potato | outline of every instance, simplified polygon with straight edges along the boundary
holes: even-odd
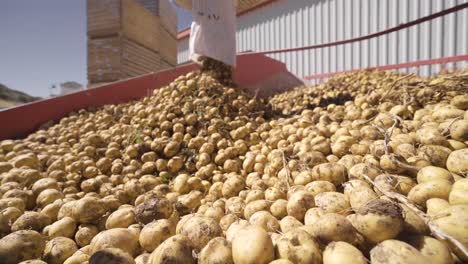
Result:
[[[323,264],[340,264],[345,263],[362,264],[366,264],[367,260],[360,250],[355,247],[351,244],[341,241],[333,242],[328,244],[323,253]]]
[[[172,203],[168,199],[164,198],[155,198],[146,201],[139,205],[135,209],[135,216],[137,221],[143,224],[147,224],[155,220],[164,219],[168,219],[174,211]]]
[[[438,167],[446,167],[446,164],[448,169],[447,161],[450,154],[451,155],[452,151],[448,148],[440,145],[423,145],[419,150],[419,156],[420,156],[429,161],[434,165]]]
[[[128,229],[124,228],[115,228],[110,230],[106,230],[98,234],[91,240],[90,247],[91,254],[103,249],[108,248],[118,248],[128,253],[133,256],[135,254],[138,247],[138,237],[132,232]]]
[[[381,170],[378,167],[371,164],[363,163],[359,163],[355,165],[348,171],[349,178],[352,179],[364,179],[364,175],[369,177],[372,181],[376,177],[381,174]]]
[[[42,230],[45,226],[49,225],[51,221],[49,217],[43,214],[35,212],[26,212],[18,218],[16,220],[11,227],[11,229],[13,232],[21,230],[29,230],[42,231]]]
[[[277,219],[267,211],[259,211],[255,213],[250,217],[249,222],[253,225],[260,227],[264,229],[268,232],[276,232],[280,229],[280,225]]]
[[[468,228],[468,205],[454,205],[440,212],[440,216],[439,216],[433,220],[433,223],[449,235],[456,239],[466,247],[468,246],[468,237],[466,236]],[[461,259],[464,261],[468,261],[467,259]],[[456,251],[455,253],[460,256]]]
[[[147,253],[144,253],[135,258],[135,264],[150,264],[150,262],[151,254]]]
[[[262,190],[249,190],[245,199],[245,202],[248,203],[249,203],[256,200],[260,200],[265,198],[264,191]]]
[[[271,214],[278,219],[282,219],[283,217],[287,216],[287,200],[283,199],[278,199],[271,204],[270,209]]]
[[[246,205],[245,204],[243,200],[239,197],[232,197],[227,200],[225,205],[226,213],[230,213],[234,214],[239,217],[243,217],[244,215],[244,209]]]
[[[195,215],[195,216],[189,218],[179,227],[177,229],[176,233],[188,238],[190,242],[191,247],[196,250],[201,251],[206,245],[209,241],[215,237],[222,236],[223,232],[221,228],[217,222],[213,219],[208,217]]]
[[[289,260],[285,259],[278,259],[276,260],[275,260],[269,263],[270,264],[295,264]]]
[[[203,249],[198,256],[198,264],[219,264],[223,263],[230,264],[234,264],[232,253],[231,245],[226,239],[221,237],[217,237],[212,239]]]
[[[74,218],[74,213],[73,211],[77,201],[73,200],[72,201],[68,201],[63,203],[60,208],[57,214],[57,219],[59,220],[65,217],[70,217],[76,220],[75,216]]]
[[[24,213],[17,208],[15,207],[7,207],[9,208],[2,209],[0,212],[0,233],[10,233],[11,229],[11,226],[15,221],[17,219]]]
[[[63,204],[64,204],[63,200],[56,200],[56,201],[52,203],[47,205],[40,211],[41,213],[46,215],[53,221],[57,221],[59,211]]]
[[[78,250],[77,246],[73,240],[65,237],[57,237],[47,242],[44,250],[44,254],[43,258],[47,263],[54,264],[59,264],[63,263],[66,259],[74,254]]]
[[[458,120],[454,122],[450,128],[450,136],[454,139],[462,142],[464,141],[468,141],[468,120]]]
[[[378,188],[374,188],[377,194],[381,193],[377,189],[388,191],[395,192],[405,195],[407,195],[412,189],[416,184],[411,178],[403,176],[397,175],[383,174],[378,176],[374,179],[374,183]]]
[[[37,260],[28,260],[20,262],[19,264],[46,264],[48,263],[41,260],[35,259]]]
[[[465,93],[464,95],[460,95],[453,97],[450,103],[452,105],[459,109],[463,110],[467,110],[468,108],[468,95],[467,97]]]
[[[446,200],[438,198],[431,198],[426,201],[427,214],[433,216],[438,214],[444,210],[450,207],[450,204]]]
[[[347,198],[344,194],[336,192],[325,192],[319,194],[315,196],[314,201],[315,201],[315,205],[321,208],[327,213],[337,213],[339,214],[346,215],[350,214],[351,209],[350,208],[350,204]]]
[[[80,225],[76,233],[75,234],[75,240],[78,245],[78,246],[83,247],[88,245],[92,242],[91,241],[99,232],[98,228],[96,226],[88,224],[84,224]]]
[[[305,186],[305,190],[310,192],[314,196],[320,194],[318,193],[330,192],[334,192],[337,190],[336,189],[335,185],[328,181],[322,181],[318,180],[320,181],[314,181],[310,183],[309,183]]]
[[[195,190],[196,191],[192,191],[185,195],[179,196],[175,205],[176,210],[180,213],[185,214],[186,214],[190,213],[198,208],[201,204],[201,200],[204,194],[199,191]]]
[[[295,218],[291,216],[287,216],[282,219],[281,218],[280,225],[281,231],[282,233],[286,233],[290,231],[300,227],[304,225],[303,224]]]
[[[452,182],[454,181],[452,174],[448,171],[442,168],[433,166],[427,166],[418,171],[417,176],[417,181],[418,183],[422,183],[431,181],[436,180],[446,180]]]
[[[276,249],[276,253],[279,258],[283,259],[287,259],[295,263],[302,264],[310,263],[311,264],[318,263],[316,264],[322,263],[322,258],[320,249],[318,243],[306,232],[300,229],[296,229],[288,232],[281,237],[277,242]]]
[[[370,251],[370,258],[372,264],[380,264],[403,263],[432,263],[430,258],[427,258],[423,255],[416,249],[410,245],[404,242],[396,240],[387,240],[380,243],[376,246]]]
[[[89,264],[98,264],[102,263],[117,264],[134,264],[136,263],[132,256],[118,248],[107,248],[96,252],[90,256],[89,260]]]
[[[353,190],[352,190],[348,196],[351,207],[354,211],[358,211],[359,209],[360,208],[369,202],[378,198],[377,194],[371,189],[369,188],[357,188]]]
[[[419,143],[425,145],[447,145],[447,140],[440,132],[437,128],[431,127],[424,127],[416,131],[416,138]]]
[[[53,223],[50,227],[48,231],[48,234],[49,238],[61,237],[72,238],[74,237],[77,225],[73,218],[67,217],[65,217],[60,220]]]
[[[271,205],[271,203],[270,201],[262,200],[256,200],[258,201],[254,201],[246,205],[244,209],[244,218],[247,220],[249,220],[252,215],[257,212],[263,210],[268,211]]]
[[[452,188],[451,182],[444,180],[434,180],[427,182],[421,183],[417,185],[409,192],[408,197],[409,200],[422,207],[425,207],[426,201],[431,198],[440,198],[446,200],[448,200],[449,195]]]
[[[192,256],[192,249],[190,245],[191,244],[190,240],[186,237],[182,235],[176,235],[167,239],[152,252],[150,259],[150,264],[168,263],[185,263],[189,264],[191,263],[195,264],[196,260]]]
[[[250,226],[250,223],[247,221],[243,219],[240,219],[235,222],[231,224],[226,232],[226,239],[230,242],[232,242],[232,240],[237,233],[242,229],[245,227]]]
[[[286,194],[282,191],[277,188],[273,187],[269,187],[266,191],[265,189],[265,199],[269,201],[275,201],[279,199],[284,199],[286,198]]]
[[[462,175],[468,173],[468,148],[464,148],[466,149],[462,149],[451,152],[447,159],[447,168],[450,172]]]
[[[345,166],[337,163],[324,163],[316,166],[312,169],[313,180],[317,180],[328,181],[332,183],[336,186],[338,186],[344,183],[347,179],[347,170]]]
[[[220,226],[223,230],[225,232],[227,231],[231,224],[239,220],[239,217],[233,214],[228,214],[224,216],[223,216],[221,220],[219,222]]]
[[[24,200],[19,198],[3,198],[1,199],[0,200],[0,210],[6,209],[7,208],[12,207],[16,208],[22,212],[24,212],[26,208],[26,204]]]
[[[468,179],[464,178],[455,182],[452,187],[452,189],[449,195],[449,202],[451,205],[462,204],[468,204]]]
[[[106,221],[105,225],[106,229],[119,228],[126,228],[135,223],[136,223],[135,209],[132,207],[128,208],[123,208],[113,212],[109,216]]]
[[[414,237],[410,239],[409,243],[414,247],[420,251],[422,255],[430,259],[431,263],[436,264],[453,264],[454,262],[451,252],[447,245],[440,241],[434,238],[427,236],[417,236],[419,237]]]
[[[423,219],[407,206],[403,204],[400,204],[402,211],[404,220],[403,227],[403,233],[414,234],[429,234],[429,229],[427,225],[425,223]]]
[[[326,213],[322,208],[315,207],[308,210],[307,211],[305,215],[304,220],[305,225],[315,225],[316,223],[320,218],[322,216]]]
[[[59,186],[57,180],[52,178],[43,178],[38,180],[33,184],[31,189],[36,196],[40,194],[43,191],[47,189],[54,189],[59,190]]]
[[[356,231],[351,223],[343,216],[339,214],[333,213],[326,213],[321,216],[319,220],[312,224],[313,228],[313,233],[312,235],[321,241],[326,244],[333,241],[344,241],[350,243],[354,243],[356,236]]]
[[[232,243],[232,254],[234,263],[253,264],[265,264],[270,262],[274,259],[275,255],[273,244],[271,239],[266,231],[262,228],[255,226],[247,226],[238,231],[234,236]]]
[[[228,198],[238,195],[239,192],[244,189],[245,185],[244,179],[240,176],[238,175],[234,175],[229,177],[228,178],[224,183],[222,189],[222,193],[223,197]]]
[[[295,193],[294,193],[288,201],[287,205],[287,209],[288,215],[294,217],[301,222],[304,221],[305,214],[307,210],[315,206],[314,197],[312,194],[306,191],[299,191]]]
[[[97,198],[91,197],[85,197],[73,203],[72,214],[73,217],[77,222],[85,224],[92,223],[96,221],[106,213],[107,209],[103,201]],[[60,215],[60,210],[59,213]]]
[[[46,243],[45,239],[42,235],[35,231],[31,230],[22,230],[11,233],[0,239],[0,259],[2,263],[9,264],[15,264],[25,260],[40,258],[45,247]]]
[[[445,106],[438,109],[432,113],[432,117],[437,121],[443,121],[447,119],[456,118],[462,116],[463,116],[464,112],[463,110],[458,109],[454,107],[446,106]]]
[[[222,218],[224,215],[224,211],[222,208],[218,207],[208,207],[204,214],[206,216],[212,218],[219,223]]]
[[[39,194],[36,199],[36,203],[40,208],[44,208],[45,206],[54,202],[57,200],[64,198],[64,197],[63,193],[55,189],[46,189],[42,191]]]
[[[402,210],[400,206],[389,201],[378,199],[369,202],[358,210],[356,214],[348,216],[348,218],[356,230],[364,236],[369,242],[378,243],[385,240],[394,238],[399,234],[403,227],[403,221]]]
[[[164,241],[175,234],[175,227],[169,220],[163,219],[158,220],[145,225],[141,231],[139,238],[139,242],[142,248],[147,251],[151,252],[155,249]]]

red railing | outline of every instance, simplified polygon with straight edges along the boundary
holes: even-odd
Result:
[[[461,55],[449,57],[435,59],[425,60],[396,64],[386,65],[383,66],[369,67],[370,69],[393,70],[415,68],[418,74],[420,67],[424,66],[433,65],[440,65],[442,70],[447,69],[446,65],[449,63],[454,63],[458,62],[467,61],[468,63],[468,54],[464,55]],[[362,69],[354,69],[352,70],[344,71],[328,73],[319,74],[307,76],[304,77],[305,80],[310,81],[314,80],[319,81],[329,78],[334,75],[337,74],[357,71]]]

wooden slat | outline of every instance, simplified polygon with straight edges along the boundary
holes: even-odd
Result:
[[[146,73],[152,72],[156,72],[161,70],[167,68],[167,63],[163,61],[159,53],[146,48],[139,44],[129,39],[123,38],[122,41],[122,74],[129,76],[134,76]]]
[[[237,13],[241,13],[245,11],[263,3],[268,1],[270,0],[239,0],[238,3],[237,9]]]
[[[156,16],[159,15],[159,0],[137,0],[138,2],[139,3],[154,15]]]
[[[168,31],[163,28],[160,28],[159,33],[159,37],[160,41],[159,46],[159,51],[162,58],[168,62],[173,65],[177,65],[177,39],[171,35]]]
[[[131,61],[143,65],[152,71],[157,70],[160,64],[161,59],[158,53],[150,50],[136,43],[134,43],[128,40],[124,40],[123,45],[122,60],[127,61]]]
[[[158,19],[150,12],[134,0],[122,0],[122,35],[152,50],[157,51],[158,49]]]
[[[177,14],[175,10],[169,1],[170,0],[159,0],[159,11],[158,15],[160,19],[161,26],[167,30],[173,37],[176,37],[178,32],[177,31]]]
[[[92,37],[96,37],[109,35],[117,33],[120,31],[120,24],[121,18],[120,16],[121,4],[120,0],[87,0],[87,30],[88,36]]]
[[[87,67],[89,83],[104,82],[119,80],[121,75],[121,43],[119,37],[115,36],[116,37],[110,37],[94,39],[88,39],[88,63]]]

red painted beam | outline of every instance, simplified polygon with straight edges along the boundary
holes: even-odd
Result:
[[[138,99],[150,95],[154,89],[160,88],[168,84],[181,75],[185,74],[198,68],[196,64],[188,64],[179,67],[145,75],[113,83],[63,96],[43,100],[7,109],[0,111],[0,123],[3,124],[0,130],[0,140],[11,138],[20,138],[34,131],[41,125],[51,120],[56,121],[74,111],[92,106],[97,107],[109,104],[116,104]],[[260,85],[265,80],[271,80],[273,76],[294,76],[288,72],[286,67],[283,63],[262,55],[257,55],[253,55],[238,57],[238,66],[234,74],[236,82],[241,86],[246,88],[253,93],[259,88],[265,89],[263,94],[269,96],[269,87],[276,84]],[[284,84],[283,88],[288,89],[297,84],[291,84],[288,86]]]

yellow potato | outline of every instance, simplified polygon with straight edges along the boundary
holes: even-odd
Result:
[[[328,244],[323,253],[323,264],[340,264],[345,263],[362,264],[366,264],[367,260],[360,250],[355,247],[351,244],[341,241],[333,242]]]

